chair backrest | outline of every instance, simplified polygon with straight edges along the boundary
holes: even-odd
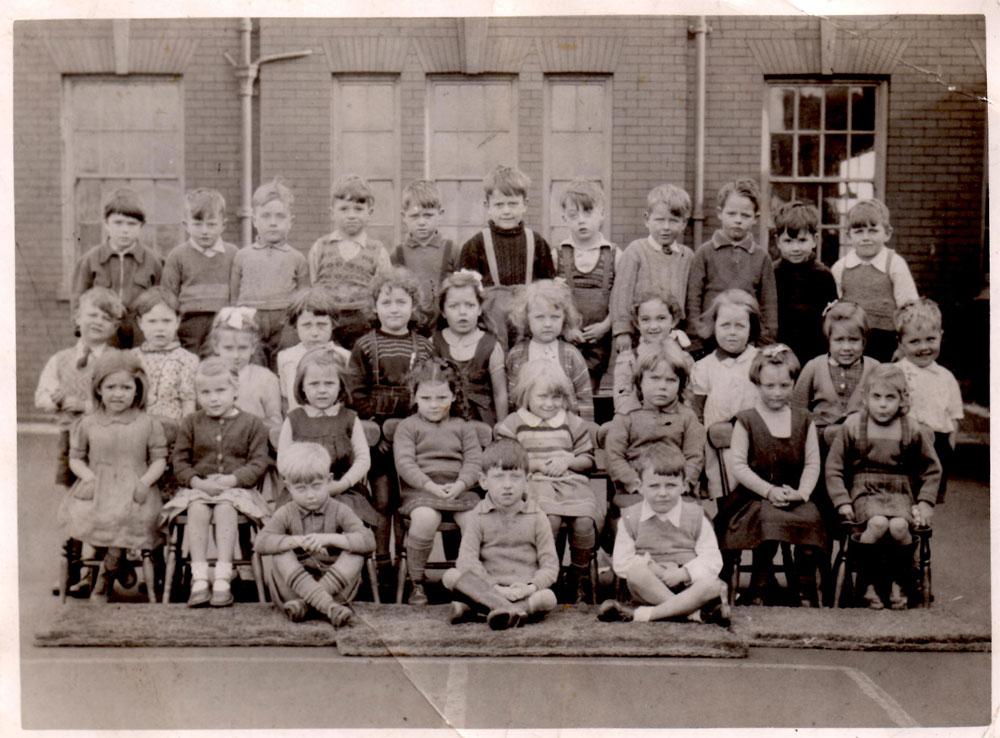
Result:
[[[733,430],[733,422],[723,421],[710,425],[707,431],[707,438],[710,446],[715,450],[719,451],[730,448]]]
[[[470,421],[475,429],[481,447],[485,448],[487,446],[494,440],[493,428],[486,423],[481,421]]]
[[[373,447],[377,445],[382,435],[382,430],[376,422],[371,420],[361,420],[362,424],[369,447]]]

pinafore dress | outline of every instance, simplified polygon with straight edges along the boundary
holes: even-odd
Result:
[[[845,446],[853,443],[853,447],[846,456],[854,461],[852,469],[851,497],[856,519],[860,522],[865,522],[874,516],[901,517],[912,523],[912,506],[915,502],[913,495],[911,477],[906,470],[914,467],[906,462],[915,438],[910,423],[905,415],[900,417],[901,439],[868,438],[868,413],[863,411],[860,415],[859,432],[856,441],[845,434]]]
[[[498,342],[495,336],[487,330],[477,344],[473,357],[465,362],[452,358],[449,346],[440,331],[435,331],[432,338],[434,349],[438,355],[454,364],[458,370],[462,395],[466,405],[463,415],[467,420],[479,420],[492,427],[497,421],[493,395],[492,380],[489,369],[490,356]]]
[[[609,315],[610,295],[614,277],[614,247],[607,244],[601,246],[599,259],[594,269],[586,273],[578,270],[575,263],[572,245],[564,244],[561,248],[559,260],[560,273],[572,291],[574,303],[582,318],[582,325],[586,326],[603,321]],[[610,330],[599,341],[580,343],[578,347],[585,358],[592,381],[594,391],[597,392],[604,373],[607,369],[611,352],[612,338]]]

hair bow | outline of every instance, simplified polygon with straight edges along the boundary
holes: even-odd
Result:
[[[239,307],[225,307],[220,310],[218,314],[218,320],[220,325],[224,325],[235,330],[244,330],[250,324],[252,325],[255,321],[256,309],[252,307],[243,306]]]
[[[830,311],[836,305],[841,301],[839,300],[834,300],[827,303],[822,312],[821,316],[825,318]]]
[[[791,350],[784,344],[777,343],[779,344],[773,344],[762,349],[761,352],[762,356],[769,359],[778,358],[782,356],[786,352]]]
[[[479,288],[483,288],[483,276],[477,271],[466,268],[462,268],[455,273],[458,275],[468,276],[476,282]]]

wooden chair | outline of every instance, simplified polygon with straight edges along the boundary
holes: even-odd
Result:
[[[78,567],[80,572],[89,571],[91,582],[91,597],[96,588],[101,585],[101,579],[105,571],[103,557],[84,558],[80,555],[81,543],[68,538],[63,545],[63,555],[60,559],[60,571],[58,589],[58,593],[61,603],[65,604],[70,586],[71,569]],[[142,550],[140,562],[130,558],[125,562],[129,567],[139,563],[141,568],[143,581],[146,585],[148,601],[152,603],[156,602],[155,586],[155,572],[150,550]]]
[[[839,550],[834,560],[833,568],[834,589],[832,607],[852,607],[860,604],[869,580],[852,548],[856,543],[855,537],[860,527],[853,523],[845,522],[841,533]],[[910,605],[928,609],[933,601],[930,539],[932,535],[932,527],[911,526],[911,533],[917,540],[916,570],[913,577],[908,579],[908,592]]]

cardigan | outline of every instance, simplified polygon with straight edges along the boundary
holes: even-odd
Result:
[[[866,379],[871,370],[880,363],[869,356],[862,357],[862,373],[857,385],[845,404],[838,395],[830,370],[828,353],[814,358],[805,364],[795,384],[792,399],[792,405],[810,411],[818,428],[839,423],[850,413],[861,409],[864,398],[863,391]]]
[[[176,479],[181,487],[190,487],[192,479],[196,477],[203,478],[211,474],[230,474],[236,477],[236,488],[252,488],[257,485],[269,464],[267,431],[262,420],[254,415],[241,411],[227,417],[211,417],[202,409],[185,417],[180,423],[171,460]]]

